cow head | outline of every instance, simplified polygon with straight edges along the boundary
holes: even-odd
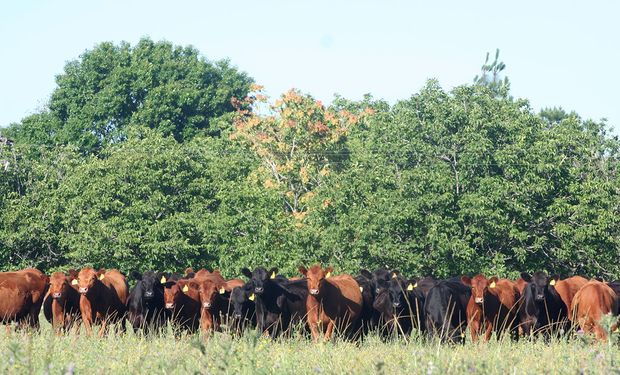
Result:
[[[164,285],[164,301],[166,309],[174,309],[180,297],[183,293],[182,288],[184,286],[180,286],[178,282],[174,281],[167,281]]]
[[[62,272],[54,272],[49,279],[49,295],[54,299],[59,300],[63,299],[66,295],[66,288],[70,288],[70,282],[69,278]]]
[[[389,297],[393,307],[396,309],[399,309],[408,305],[408,294],[414,290],[414,285],[416,284],[416,280],[408,280],[399,274],[397,270],[392,272],[394,276],[390,278],[389,282],[387,283],[388,287],[387,289]]]
[[[161,296],[162,288],[162,276],[165,276],[162,272],[157,273],[153,271],[148,271],[143,274],[142,275],[134,271],[132,273],[132,277],[137,280],[141,285],[143,293],[142,297],[146,300],[152,300],[158,292]]]
[[[470,278],[467,276],[461,276],[461,282],[466,285],[471,286],[472,290],[472,297],[475,303],[480,305],[484,303],[484,295],[488,292],[489,288],[495,288],[497,283],[499,279],[495,276],[487,279],[484,275],[480,274]]]
[[[105,269],[101,269],[98,271],[96,271],[91,267],[84,268],[78,273],[77,278],[78,292],[83,295],[86,295],[89,291],[99,283],[101,278],[105,276]]]
[[[214,307],[216,300],[219,294],[226,290],[226,283],[222,281],[208,279],[199,281],[189,280],[189,287],[192,288],[197,289],[199,293],[201,304],[204,309],[210,309]]]
[[[299,272],[306,277],[307,281],[308,289],[310,295],[319,296],[321,292],[325,279],[329,277],[333,271],[333,267],[327,267],[326,269],[322,269],[321,264],[317,264],[307,269],[303,266],[299,266]]]
[[[370,280],[372,291],[373,297],[379,294],[383,290],[387,290],[389,287],[389,281],[391,277],[392,273],[386,268],[380,268],[371,273],[365,269],[360,270],[360,274],[369,280]]]
[[[233,315],[235,319],[247,318],[243,315],[246,314],[245,307],[248,302],[253,294],[253,292],[244,286],[242,287],[235,287],[231,292],[230,298],[230,302],[234,310]]]
[[[549,292],[550,288],[554,288],[555,283],[559,280],[559,275],[549,276],[544,272],[540,271],[530,275],[526,273],[522,273],[521,276],[524,280],[528,282],[527,288],[531,288],[530,290],[536,302],[540,302],[544,301]]]
[[[276,276],[278,272],[278,268],[275,267],[268,271],[262,267],[258,267],[252,272],[247,268],[243,268],[241,271],[243,275],[250,279],[250,283],[254,288],[253,292],[257,295],[261,295],[264,293],[267,286]]]

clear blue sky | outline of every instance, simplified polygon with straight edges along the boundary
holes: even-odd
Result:
[[[65,63],[101,41],[127,41],[133,44],[144,36],[197,47],[208,59],[230,58],[234,64],[254,77],[273,97],[294,86],[327,102],[337,93],[351,99],[359,99],[365,92],[392,102],[415,94],[429,78],[437,78],[445,89],[471,82],[483,62],[485,53],[499,47],[515,97],[527,97],[536,109],[547,106],[559,106],[593,119],[606,118],[620,135],[620,1],[370,1],[177,1],[2,1],[0,14],[0,125],[5,126],[44,106],[55,85],[54,76],[61,73]]]

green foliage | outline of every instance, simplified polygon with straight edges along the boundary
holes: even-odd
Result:
[[[487,87],[489,89],[498,97],[507,96],[510,89],[510,84],[508,77],[504,76],[502,80],[501,74],[506,67],[505,63],[499,61],[499,56],[500,50],[496,49],[495,57],[493,62],[489,64],[489,53],[486,54],[485,62],[481,68],[481,74],[475,76],[473,84]]]
[[[222,269],[228,276],[238,276],[241,266],[277,266],[286,274],[295,276],[297,265],[320,261],[347,272],[380,266],[397,268],[406,274],[444,276],[478,272],[515,276],[517,272],[544,269],[564,275],[578,273],[614,278],[620,276],[617,259],[620,248],[620,141],[609,135],[605,122],[592,122],[556,107],[535,113],[526,100],[509,97],[507,80],[497,80],[505,64],[487,61],[477,84],[458,87],[448,93],[433,80],[412,97],[392,106],[368,96],[357,102],[338,97],[328,106],[298,91],[289,91],[269,107],[260,93],[249,94],[251,79],[222,63],[212,64],[199,57],[196,50],[143,39],[136,47],[103,43],[70,64],[61,75],[47,111],[28,117],[4,132],[16,141],[0,146],[0,263],[2,270],[34,266],[47,270],[81,266],[116,267],[126,271],[153,269],[179,271],[188,266]]]

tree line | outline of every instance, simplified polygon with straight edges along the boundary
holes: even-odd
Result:
[[[209,61],[194,48],[143,39],[137,45],[101,43],[64,67],[46,108],[0,130],[0,269],[35,267],[48,271],[85,265],[132,270],[180,271],[188,266],[239,270],[244,266],[275,265],[292,275],[300,264],[321,261],[343,271],[385,266],[413,275],[443,276],[475,272],[506,275],[541,269],[560,274],[588,274],[610,278],[620,276],[620,185],[619,137],[611,135],[605,121],[593,121],[554,107],[535,112],[527,100],[512,97],[497,54],[492,65],[487,61],[473,83],[446,90],[433,79],[415,94],[392,105],[368,95],[358,102],[337,96],[329,105],[295,89],[271,100],[251,78],[227,61]]]

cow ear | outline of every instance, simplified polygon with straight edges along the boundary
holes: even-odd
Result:
[[[77,276],[79,272],[77,270],[73,269],[69,269],[67,273],[70,279],[71,278],[77,278]]]
[[[307,275],[307,269],[303,266],[299,266],[298,269],[300,273],[301,274],[305,276]]]
[[[471,286],[471,278],[467,276],[462,276],[461,278],[461,282],[466,285]]]
[[[526,272],[522,272],[520,275],[522,279],[529,283],[530,281],[531,283],[532,278],[530,274]]]
[[[186,267],[185,274],[186,275],[187,275],[195,273],[192,267],[188,267],[187,269]]]
[[[497,283],[499,280],[500,279],[496,276],[494,276],[488,279],[489,283]]]
[[[372,273],[365,269],[361,269],[360,272],[360,274],[364,277],[368,279],[372,279]]]
[[[330,266],[325,269],[325,277],[327,278],[331,277],[334,269]]]
[[[98,280],[103,280],[105,277],[106,270],[102,268],[100,270],[96,272],[96,276]]]
[[[252,278],[252,272],[247,268],[242,268],[241,271],[241,273],[245,276],[250,279]]]
[[[41,274],[41,278],[43,282],[44,280],[44,283],[49,285],[50,283],[50,279],[48,275],[43,274],[42,276]]]
[[[278,273],[278,268],[276,267],[274,267],[269,271],[270,279],[275,279],[275,278]]]
[[[136,280],[142,280],[142,275],[138,272],[134,270],[135,271],[131,271],[130,276],[132,278]]]
[[[558,274],[551,276],[549,279],[549,285],[553,286],[556,285],[557,281],[559,281],[560,278]]]

